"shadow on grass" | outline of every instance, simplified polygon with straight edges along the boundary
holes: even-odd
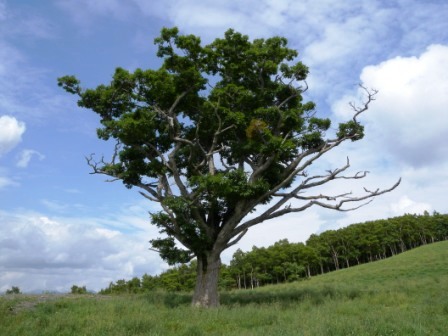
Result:
[[[259,305],[277,303],[286,306],[303,302],[309,302],[314,305],[319,305],[330,300],[336,299],[341,300],[352,300],[361,296],[362,292],[358,289],[342,289],[326,286],[319,289],[304,288],[273,291],[243,290],[228,292],[220,292],[220,302],[222,306],[234,306]],[[148,293],[145,297],[148,302],[157,305],[163,305],[172,308],[180,306],[186,306],[191,304],[192,294],[180,293],[175,293],[155,292],[153,293]]]
[[[358,290],[343,290],[327,286],[320,289],[303,288],[299,289],[290,289],[282,291],[274,291],[270,292],[266,291],[243,291],[224,293],[221,296],[221,304],[226,305],[238,305],[261,304],[266,304],[279,303],[283,305],[297,304],[306,301],[316,305],[321,304],[329,300],[338,299],[354,299],[360,296],[361,292]]]

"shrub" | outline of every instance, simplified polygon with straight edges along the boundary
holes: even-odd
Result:
[[[12,286],[12,288],[7,290],[6,289],[6,294],[21,294],[20,288],[15,286]]]
[[[80,287],[76,286],[78,285],[73,285],[71,288],[71,294],[87,294],[87,291],[86,286]]]

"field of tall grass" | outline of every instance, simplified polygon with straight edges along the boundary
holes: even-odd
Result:
[[[268,286],[254,290],[227,292],[221,293],[221,305],[218,309],[205,310],[190,307],[191,294],[155,292],[149,294],[122,296],[79,295],[53,296],[33,296],[21,295],[0,297],[0,335],[146,335],[341,335],[448,335],[448,242],[440,242],[418,248],[388,259],[317,276],[311,279],[284,285]]]

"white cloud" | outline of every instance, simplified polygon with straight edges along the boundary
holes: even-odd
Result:
[[[380,197],[371,204],[336,221],[334,228],[365,221],[402,215],[406,213],[421,213],[425,210],[444,212],[448,211],[446,201],[446,190],[448,190],[448,151],[445,138],[448,133],[448,115],[446,111],[448,86],[448,73],[442,70],[448,68],[448,46],[431,45],[420,56],[406,57],[395,57],[375,65],[365,67],[360,76],[362,84],[367,87],[378,89],[379,93],[366,112],[358,118],[366,127],[366,137],[358,142],[347,144],[342,148],[351,159],[354,168],[370,170],[373,188],[391,185],[394,179],[402,178],[402,184],[391,193]],[[362,97],[363,89],[348,95],[336,101],[332,106],[337,120],[349,120],[354,113],[346,103],[359,101]],[[337,158],[337,152],[330,154],[330,161]]]
[[[347,86],[357,84],[354,77],[367,62],[374,62],[378,59],[409,52],[421,51],[436,33],[439,37],[441,31],[448,31],[448,22],[441,12],[440,4],[420,3],[416,1],[398,2],[385,6],[383,1],[341,1],[335,2],[330,0],[320,1],[305,0],[301,1],[288,0],[278,1],[269,0],[236,2],[231,2],[224,0],[208,0],[204,1],[186,0],[176,0],[169,2],[150,2],[142,0],[133,0],[144,15],[157,17],[171,22],[185,32],[197,34],[207,41],[219,36],[229,28],[233,28],[253,38],[280,35],[288,37],[291,46],[300,52],[300,57],[311,70],[308,80],[313,95],[332,100],[339,96]]]
[[[324,96],[332,100],[336,97],[349,85],[357,84],[350,75],[356,74],[368,62],[375,62],[377,59],[410,52],[420,51],[437,34],[441,40],[448,37],[440,32],[448,31],[448,22],[443,14],[443,4],[429,3],[422,4],[417,1],[394,2],[385,6],[383,1],[377,0],[356,2],[345,0],[336,2],[329,0],[319,1],[269,0],[230,2],[226,0],[190,0],[154,1],[136,0],[120,3],[114,0],[93,2],[82,0],[83,5],[79,5],[80,1],[70,0],[59,2],[68,8],[71,15],[85,17],[110,15],[135,21],[154,17],[179,27],[183,32],[197,34],[207,42],[219,36],[229,28],[233,28],[253,38],[280,35],[288,37],[291,46],[299,50],[301,59],[311,68],[309,83],[315,95]]]
[[[390,187],[401,175],[404,181],[399,188],[357,211],[346,214],[313,208],[303,213],[286,216],[254,227],[235,248],[251,249],[252,245],[265,246],[283,238],[301,242],[317,231],[428,208],[443,212],[448,210],[445,200],[448,187],[448,164],[443,146],[437,146],[436,135],[445,132],[446,119],[440,108],[446,101],[440,91],[444,86],[437,87],[446,66],[441,46],[434,46],[422,53],[423,47],[447,38],[448,22],[441,7],[436,11],[429,1],[418,6],[417,1],[398,1],[385,6],[383,1],[319,1],[271,0],[232,2],[221,0],[195,1],[191,0],[155,1],[136,0],[125,2],[117,0],[94,1],[58,0],[58,4],[67,10],[81,28],[93,34],[106,29],[113,19],[132,20],[132,28],[147,38],[136,38],[136,44],[151,42],[146,30],[160,24],[179,26],[183,33],[199,34],[206,43],[231,27],[253,37],[281,35],[289,38],[291,46],[302,52],[305,63],[311,66],[310,93],[321,92],[321,98],[331,101],[358,81],[358,75],[366,64],[377,64],[364,70],[362,79],[372,83],[377,79],[381,95],[362,119],[367,121],[367,137],[359,143],[349,144],[329,155],[315,168],[335,168],[345,163],[345,155],[350,156],[354,171],[365,169],[373,171],[367,180],[327,185],[324,192],[337,195],[342,191],[362,191],[362,187]],[[156,254],[148,252],[148,240],[157,236],[157,228],[150,225],[145,211],[148,204],[111,211],[94,209],[107,215],[81,216],[78,206],[47,196],[42,202],[48,213],[33,213],[23,210],[12,213],[0,212],[0,292],[17,284],[24,290],[43,289],[69,290],[71,284],[86,285],[90,289],[104,288],[110,281],[150,273],[157,273],[165,267]],[[30,118],[68,109],[49,87],[41,71],[32,65],[32,56],[14,46],[9,32],[4,24],[0,28],[0,112],[18,116],[29,124]],[[25,21],[17,25],[16,36],[27,37],[35,29],[39,38],[50,32],[45,22],[37,19],[27,26]],[[12,18],[0,0],[0,21]],[[14,184],[13,180],[0,175],[0,187]],[[431,106],[430,118],[421,118],[421,110]],[[230,260],[232,250],[223,255],[224,262]],[[419,144],[428,144],[428,151],[420,149]],[[49,213],[63,213],[65,217],[55,217]],[[407,90],[398,92],[397,85],[403,85]],[[425,167],[418,163],[429,161],[433,164]],[[98,17],[104,18],[101,25],[96,25]],[[442,60],[436,73],[436,59]],[[116,207],[117,199],[111,200],[111,207]],[[67,115],[53,113],[58,119]],[[124,33],[131,27],[123,25]],[[402,146],[410,149],[405,154]],[[19,40],[17,46],[26,44]],[[24,159],[24,167],[30,160]]]
[[[123,234],[119,230],[110,228],[122,225],[115,223],[115,219],[55,217],[51,217],[40,213],[24,212],[9,213],[0,210],[0,274],[0,293],[13,285],[18,286],[24,291],[45,290],[69,291],[71,284],[86,285],[88,289],[97,290],[107,287],[108,283],[123,278],[128,279],[135,276],[141,277],[144,273],[155,274],[159,273],[167,267],[156,254],[148,251],[150,235],[154,233],[149,230]],[[120,220],[126,220],[122,215]]]
[[[390,205],[392,209],[396,215],[402,215],[403,213],[414,214],[423,214],[424,210],[430,212],[432,208],[430,204],[422,202],[420,203],[416,202],[412,200],[408,197],[406,196],[402,196],[399,200],[399,201]]]
[[[16,165],[20,168],[27,168],[33,156],[36,156],[39,160],[43,160],[45,157],[44,155],[39,152],[34,150],[26,149],[21,152],[20,155],[19,159]]]
[[[4,115],[0,117],[0,156],[7,153],[11,150],[22,140],[22,136],[26,128],[24,123],[19,121],[15,117]]]
[[[18,184],[17,183],[9,178],[4,176],[0,176],[0,190],[5,187],[9,186],[13,186]]]
[[[448,146],[446,146],[446,134],[448,134],[448,114],[446,108],[448,104],[448,72],[442,70],[448,68],[448,46],[432,45],[419,57],[397,57],[383,62],[377,65],[368,66],[363,69],[361,76],[361,80],[364,86],[379,90],[376,101],[371,105],[371,109],[363,117],[367,125],[367,132],[378,141],[378,145],[384,152],[388,153],[408,165],[417,167],[429,164],[437,164],[448,159]],[[352,97],[346,97],[335,103],[334,107],[337,114],[346,118],[350,111],[342,108],[348,100],[356,100]]]

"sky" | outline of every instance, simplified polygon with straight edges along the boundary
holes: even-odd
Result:
[[[398,188],[356,211],[344,213],[316,208],[278,218],[252,228],[236,247],[222,253],[223,261],[228,263],[237,247],[247,252],[254,246],[268,246],[285,237],[292,242],[306,241],[311,234],[367,221],[426,211],[448,213],[448,65],[448,3],[444,0],[301,0],[254,0],[238,1],[216,0],[174,0],[158,1],[136,0],[0,0],[0,292],[17,285],[23,292],[42,291],[69,291],[74,284],[96,291],[117,280],[159,274],[168,267],[155,252],[149,251],[149,240],[158,237],[158,231],[150,223],[148,213],[155,206],[140,196],[136,189],[126,189],[120,182],[106,183],[104,176],[92,175],[84,157],[94,153],[99,156],[110,154],[113,145],[96,139],[97,114],[77,107],[75,98],[57,86],[57,77],[75,74],[86,88],[109,82],[116,66],[132,70],[139,68],[158,68],[160,64],[153,41],[163,27],[178,26],[182,33],[199,35],[205,44],[232,28],[253,38],[284,36],[310,69],[307,98],[316,102],[318,115],[331,118],[334,124],[351,118],[350,102],[361,103],[363,98],[358,84],[378,90],[377,98],[359,119],[365,125],[366,135],[363,140],[345,145],[323,157],[313,168],[315,172],[342,167],[349,156],[352,173],[366,170],[370,172],[366,179],[326,185],[323,191],[329,194],[391,187],[401,176],[402,182]]]

